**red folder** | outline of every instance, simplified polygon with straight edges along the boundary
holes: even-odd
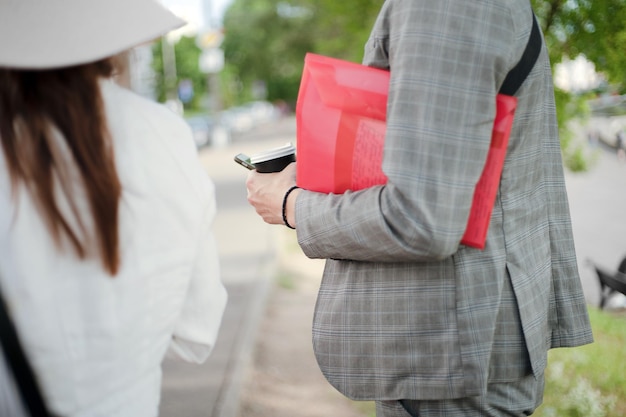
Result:
[[[301,188],[326,193],[342,193],[348,190],[358,190],[375,185],[386,183],[387,179],[382,170],[387,98],[390,72],[308,52],[305,61],[296,109],[297,133],[297,183]],[[495,97],[497,110],[489,153],[480,179],[476,186],[467,227],[461,243],[473,247],[483,249],[498,188],[517,101],[516,97],[499,94]]]

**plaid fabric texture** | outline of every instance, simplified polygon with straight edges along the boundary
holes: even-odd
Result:
[[[541,403],[543,398],[544,381],[543,376],[539,378],[529,375],[515,382],[490,384],[486,395],[459,399],[422,401],[418,400],[392,401],[376,401],[376,417],[521,417],[531,415]]]

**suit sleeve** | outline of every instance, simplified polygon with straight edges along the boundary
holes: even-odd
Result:
[[[457,251],[466,226],[474,190],[487,156],[495,113],[495,96],[507,72],[517,62],[522,51],[511,51],[510,45],[517,45],[515,27],[507,8],[486,7],[475,2],[454,1],[432,2],[409,0],[390,0],[383,6],[367,46],[366,59],[377,65],[387,61],[391,76],[387,112],[387,128],[384,152],[383,169],[389,180],[386,185],[340,195],[326,195],[309,192],[301,193],[296,204],[299,243],[308,257],[384,262],[425,261],[444,259]]]

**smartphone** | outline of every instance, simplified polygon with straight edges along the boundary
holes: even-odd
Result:
[[[240,153],[234,157],[235,162],[250,170],[254,170],[255,169],[255,165],[250,162],[250,157],[242,153]]]

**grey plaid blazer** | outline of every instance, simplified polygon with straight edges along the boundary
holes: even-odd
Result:
[[[366,46],[364,64],[390,70],[391,75],[383,169],[388,177],[387,185],[336,196],[304,191],[296,200],[297,238],[307,257],[328,259],[319,293],[313,324],[313,343],[316,357],[326,378],[340,391],[353,399],[445,399],[485,394],[487,383],[512,380],[531,372],[541,378],[549,348],[581,345],[593,341],[578,273],[562,165],[549,60],[544,46],[538,61],[518,93],[519,103],[485,249],[481,251],[460,245],[470,209],[474,186],[480,176],[489,145],[495,110],[495,96],[508,71],[518,62],[529,37],[532,21],[529,0],[386,0]]]

